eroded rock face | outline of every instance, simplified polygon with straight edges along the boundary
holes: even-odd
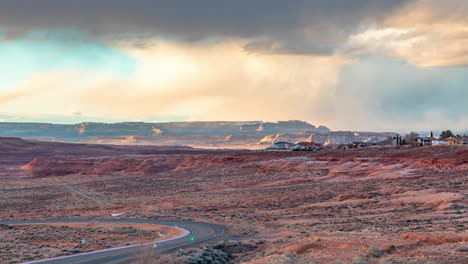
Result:
[[[269,135],[265,137],[260,140],[260,144],[269,145],[274,144],[274,143],[283,141],[288,142],[294,143],[297,142],[306,142],[308,138],[317,133],[304,132],[302,133],[291,133],[275,134]]]
[[[361,142],[374,143],[381,142],[387,139],[388,136],[393,136],[397,133],[385,132],[363,132],[341,131],[331,132],[311,132],[293,133],[289,133],[277,134],[269,135],[261,139],[260,144],[272,144],[276,142],[282,141],[291,142],[310,142],[319,143],[325,145],[332,145],[349,144],[355,142]]]
[[[40,123],[22,123],[0,122],[0,136],[41,137],[61,137],[65,138],[82,137],[107,136],[142,135],[148,136],[165,135],[198,135],[219,136],[253,134],[294,133],[305,131],[314,132],[327,132],[330,130],[323,126],[317,127],[306,122],[293,120],[291,121],[281,121],[276,123],[256,121],[248,122],[227,122],[223,121],[215,122],[181,122],[159,123],[128,122],[120,123],[83,123],[71,125],[67,125]]]
[[[386,140],[388,136],[392,136],[396,133],[351,132],[328,132],[324,133],[314,132],[284,133],[270,134],[272,135],[258,134],[230,135],[224,136],[200,135],[171,135],[149,136],[138,135],[132,136],[106,136],[82,138],[79,142],[87,143],[130,145],[183,145],[195,147],[218,148],[238,148],[259,149],[267,147],[277,142],[284,141],[293,143],[302,142],[312,142],[327,145],[334,145],[349,144],[355,142],[377,143]]]

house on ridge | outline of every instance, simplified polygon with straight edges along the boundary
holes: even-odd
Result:
[[[310,142],[299,142],[295,144],[294,150],[301,150],[310,151],[322,149],[322,144],[318,143]]]
[[[461,145],[468,144],[468,137],[451,137],[446,139],[449,145]]]
[[[279,141],[281,142],[276,142],[271,148],[271,149],[278,150],[293,150],[296,145],[296,144],[283,141]]]
[[[416,138],[416,146],[431,146],[432,144],[432,140],[435,138],[427,137],[420,137]]]

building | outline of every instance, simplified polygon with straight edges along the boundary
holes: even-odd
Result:
[[[417,138],[416,139],[416,146],[431,146],[432,144],[432,140],[434,140],[434,138],[428,137],[419,137]]]
[[[443,139],[431,137],[418,137],[416,140],[416,146],[432,146],[445,145],[449,145],[450,143],[447,139]]]
[[[298,142],[294,148],[294,150],[298,150],[311,151],[322,149],[322,144],[318,143],[310,142]]]
[[[449,145],[461,145],[468,144],[468,137],[449,137],[451,138],[447,138],[447,141]]]
[[[277,150],[293,150],[296,145],[296,144],[283,141],[280,141],[280,142],[273,143],[275,144],[270,148]]]
[[[371,144],[361,141],[355,141],[352,143],[353,147],[354,148],[358,148],[367,147]]]
[[[329,149],[339,149],[340,145],[336,144],[328,144],[323,146],[326,148]]]
[[[432,146],[443,145],[449,145],[449,142],[445,139],[439,139],[433,138],[431,142]]]

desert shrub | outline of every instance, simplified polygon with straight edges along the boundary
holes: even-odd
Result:
[[[468,252],[468,246],[464,246],[460,248],[457,250],[460,252]]]
[[[237,226],[233,231],[233,235],[240,236],[252,236],[258,234],[258,230],[250,226],[248,227],[241,227]]]
[[[180,250],[174,253],[174,257],[180,262],[177,263],[186,264],[224,264],[228,262],[233,259],[233,255],[211,247],[205,247],[203,248],[183,250]]]
[[[276,264],[308,264],[309,262],[299,257],[296,253],[290,252],[285,252],[281,257],[281,259],[277,262],[273,263]]]
[[[386,250],[385,251],[389,253],[390,253],[396,250],[396,248],[393,244],[389,246],[388,246]]]
[[[131,262],[131,263],[140,264],[176,264],[185,263],[179,259],[175,256],[164,254],[158,253],[153,250],[153,246],[146,246],[144,247],[136,250],[133,254],[133,258]]]
[[[181,263],[178,259],[173,257],[169,255],[163,255],[150,252],[147,253],[137,257],[136,259],[132,261],[132,263],[139,264],[177,264]]]
[[[355,256],[354,258],[353,256],[352,263],[353,264],[367,264],[369,263],[366,257],[362,256]]]
[[[188,263],[191,264],[204,264],[217,263],[221,264],[228,263],[230,259],[232,259],[233,258],[231,254],[224,252],[220,250],[208,247],[202,248],[204,249],[199,250],[189,259]]]
[[[214,246],[212,247],[215,249],[220,250],[227,253],[234,254],[248,252],[258,248],[257,244],[248,243],[240,241],[229,241],[227,242],[221,242]]]
[[[4,224],[0,224],[0,230],[10,230],[14,228],[12,227]]]
[[[382,256],[383,254],[382,250],[378,249],[380,248],[375,247],[371,247],[369,250],[369,254],[374,257],[378,258]]]

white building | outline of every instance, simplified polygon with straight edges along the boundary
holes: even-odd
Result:
[[[443,139],[437,139],[433,138],[431,144],[432,142],[432,146],[441,145],[447,145],[450,143],[447,140]]]

